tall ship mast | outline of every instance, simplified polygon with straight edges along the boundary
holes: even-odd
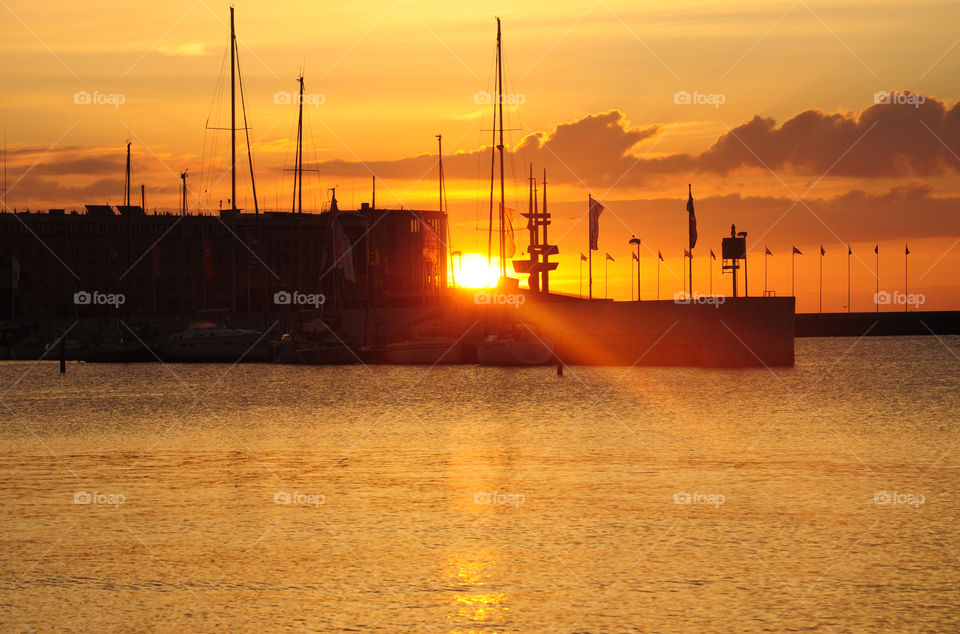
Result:
[[[501,280],[506,277],[505,207],[504,159],[502,76],[502,38],[500,17],[497,17],[497,51],[496,55],[497,71],[495,79],[495,87],[493,95],[493,141],[491,159],[490,205],[488,231],[488,271],[491,263],[493,222],[493,209],[495,178],[495,167],[497,154],[499,154],[499,166],[500,196],[498,220],[498,228],[499,242],[498,246],[499,274]]]

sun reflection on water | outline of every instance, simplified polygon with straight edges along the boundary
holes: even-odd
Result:
[[[456,585],[457,591],[452,594],[452,606],[454,610],[449,616],[449,620],[456,623],[461,623],[465,620],[474,623],[489,623],[503,618],[509,609],[505,604],[509,596],[503,592],[494,592],[490,586],[493,579],[493,572],[496,566],[491,552],[482,552],[470,558],[460,555],[452,556],[446,563],[449,571],[448,576]],[[467,630],[453,629],[452,632],[470,632],[469,625]]]

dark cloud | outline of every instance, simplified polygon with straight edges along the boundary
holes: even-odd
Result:
[[[740,167],[768,167],[775,170],[784,168],[802,173],[818,175],[828,172],[836,176],[876,177],[929,176],[960,167],[960,110],[956,103],[951,107],[934,97],[902,93],[906,102],[923,98],[923,103],[880,103],[869,106],[860,113],[828,113],[818,110],[806,110],[778,126],[774,120],[757,116],[720,137],[711,147],[696,158],[697,167],[702,171],[724,174]]]
[[[599,188],[615,185],[642,186],[667,177],[684,177],[697,173],[724,175],[743,169],[769,169],[818,176],[828,173],[835,176],[870,178],[932,176],[960,168],[960,106],[930,96],[901,93],[911,103],[877,103],[859,112],[829,113],[813,109],[802,112],[779,125],[774,119],[757,116],[732,128],[700,154],[675,154],[657,157],[641,157],[636,145],[663,132],[659,126],[631,127],[620,111],[613,110],[559,125],[552,133],[538,132],[527,136],[508,153],[513,169],[523,173],[531,160],[538,169],[547,168],[553,180]],[[427,155],[399,160],[359,163],[343,161],[322,162],[317,167],[328,175],[359,176],[374,172],[385,178],[417,178],[431,169],[436,157]],[[489,148],[445,157],[445,170],[450,177],[475,178],[479,160],[489,156]]]

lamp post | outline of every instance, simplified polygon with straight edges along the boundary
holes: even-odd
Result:
[[[635,257],[637,264],[637,301],[640,301],[641,297],[641,288],[640,277],[641,273],[640,262],[640,250],[641,240],[634,235],[629,241],[629,243],[636,246],[636,252]]]

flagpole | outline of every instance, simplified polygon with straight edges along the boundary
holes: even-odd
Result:
[[[605,258],[604,270],[605,274],[604,293],[604,299],[608,299],[608,260]]]
[[[819,313],[822,314],[822,269],[823,249],[821,244],[820,252],[819,265]]]
[[[592,195],[588,195],[588,299],[592,299],[592,243],[590,242],[591,234],[589,217],[592,212]]]
[[[659,257],[659,253],[658,251],[657,268],[657,300],[661,299],[660,298],[660,273],[661,261]]]
[[[879,313],[879,258],[878,245],[875,246],[876,264],[875,270],[876,286],[876,291],[874,300],[876,308],[876,312]]]
[[[791,296],[795,298],[796,297],[795,288],[795,257],[796,255],[795,250],[792,250],[791,255]]]
[[[582,299],[582,258],[580,258],[579,261],[579,286],[578,297]]]
[[[768,292],[767,277],[767,270],[768,264],[767,260],[769,255],[769,251],[765,245],[764,264],[764,297],[766,297]]]
[[[851,311],[851,261],[852,249],[851,250],[848,244],[848,313],[852,312]]]
[[[905,247],[905,296],[904,298],[905,312],[909,312],[909,298],[908,300],[909,292],[908,263],[909,249],[907,244]]]
[[[687,260],[686,255],[686,250],[685,250],[682,257],[682,278],[684,286],[683,292],[685,296],[687,292],[687,288],[686,286],[687,282],[686,267]]]
[[[693,261],[692,247],[689,252],[689,268],[688,268],[690,292],[689,296],[692,298],[693,296],[692,277]]]

